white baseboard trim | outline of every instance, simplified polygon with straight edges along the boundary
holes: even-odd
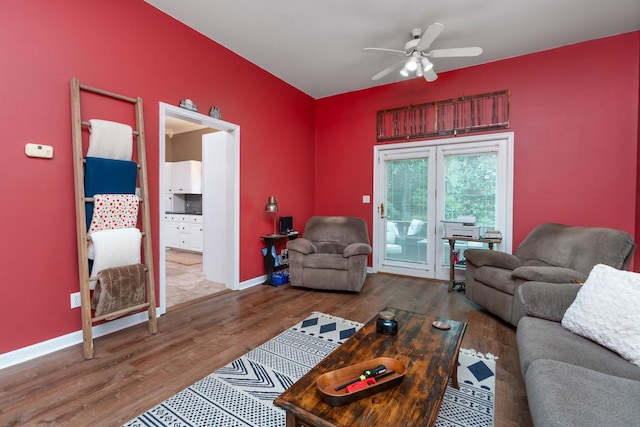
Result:
[[[267,277],[268,276],[264,275],[262,276],[247,280],[248,281],[240,282],[239,285],[238,290],[242,290],[247,289],[254,286],[263,284],[266,280]]]
[[[2,354],[0,356],[0,369],[6,368],[20,363],[28,361],[83,342],[82,329],[68,334],[35,344]],[[93,339],[148,321],[148,312],[143,312],[132,315],[106,323],[94,326],[92,329]],[[157,317],[165,313],[157,309]],[[79,348],[80,353],[83,350]]]
[[[12,351],[6,353],[0,354],[0,369],[5,368],[43,356],[83,342],[82,331],[79,330],[74,332]],[[97,338],[141,323],[148,321],[148,313],[144,312],[133,315],[95,326],[92,329],[93,338]],[[243,290],[258,285],[262,285],[266,280],[266,275],[254,278],[239,283],[238,290]],[[158,306],[157,311],[158,317],[166,312]],[[371,267],[366,270],[371,273]]]
[[[82,330],[78,330],[55,338],[5,353],[0,354],[0,369],[6,368],[12,366],[52,353],[83,342]],[[142,312],[92,327],[93,339],[148,321],[148,312]],[[263,283],[266,279],[266,275],[239,283],[238,290],[243,290]],[[158,306],[157,311],[158,317],[167,311]]]

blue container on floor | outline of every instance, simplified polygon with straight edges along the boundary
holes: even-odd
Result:
[[[272,276],[271,280],[274,285],[282,285],[288,282],[288,275],[281,273],[273,273]]]

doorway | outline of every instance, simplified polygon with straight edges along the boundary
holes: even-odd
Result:
[[[160,165],[160,263],[160,305],[159,310],[161,314],[167,312],[167,277],[183,276],[178,280],[193,281],[197,286],[200,281],[205,285],[218,282],[218,287],[212,287],[211,292],[222,290],[237,290],[239,286],[239,126],[188,110],[166,104],[160,103],[159,161]],[[199,253],[167,250],[168,242],[172,237],[167,228],[168,222],[175,216],[166,214],[169,203],[165,196],[165,191],[169,186],[167,174],[163,173],[167,156],[168,137],[172,134],[166,135],[169,124],[187,125],[187,129],[205,129],[201,144],[202,164],[201,224],[199,228],[202,235],[202,249],[200,264],[197,259]],[[209,291],[202,286],[192,293],[194,301]],[[182,260],[183,266],[176,262],[175,251]],[[189,290],[188,282],[184,287]],[[171,260],[166,260],[169,253]]]
[[[377,271],[426,278],[445,280],[449,278],[449,252],[448,241],[444,240],[443,221],[454,220],[459,217],[476,216],[475,224],[482,229],[497,229],[502,231],[503,239],[498,250],[511,252],[512,228],[513,157],[513,133],[501,133],[374,146],[374,235],[373,270]],[[468,242],[468,247],[483,247],[483,243]],[[465,272],[459,268],[455,273],[461,277]]]

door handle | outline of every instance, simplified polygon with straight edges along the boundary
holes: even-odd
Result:
[[[381,203],[379,208],[380,210],[380,214],[382,219],[386,218],[385,215],[385,208],[384,203]]]

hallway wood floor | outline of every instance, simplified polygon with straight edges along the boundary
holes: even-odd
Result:
[[[171,311],[159,318],[159,332],[155,335],[148,334],[147,323],[139,325],[94,340],[95,356],[93,360],[83,360],[81,344],[0,371],[0,426],[32,425],[118,426],[129,420],[300,321],[314,311],[318,311],[365,323],[387,306],[469,322],[461,347],[497,355],[495,426],[527,427],[532,426],[519,367],[514,328],[482,311],[462,294],[447,292],[447,283],[383,274],[370,274],[361,294],[310,291],[289,286],[273,287],[259,285],[246,290],[227,293]]]

